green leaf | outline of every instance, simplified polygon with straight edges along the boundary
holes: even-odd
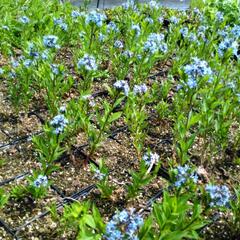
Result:
[[[123,112],[116,112],[112,114],[111,115],[109,118],[109,122],[111,123],[115,121],[121,117],[122,113]]]

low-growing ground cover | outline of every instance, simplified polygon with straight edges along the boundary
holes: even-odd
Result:
[[[154,1],[142,5],[130,0],[122,6],[102,12],[92,11],[56,1],[16,1],[2,0],[0,8],[1,23],[0,70],[1,87],[0,130],[0,238],[5,239],[189,239],[240,239],[240,201],[239,184],[240,142],[239,109],[240,95],[239,66],[240,9],[237,1],[213,1],[190,10],[180,11],[162,8]]]

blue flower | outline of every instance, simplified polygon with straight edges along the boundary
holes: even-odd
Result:
[[[138,239],[136,233],[141,226],[143,225],[143,220],[141,216],[137,214],[134,214],[134,209],[129,212],[126,210],[124,210],[120,212],[116,212],[112,219],[108,222],[106,226],[106,230],[105,239],[110,240],[120,240],[124,239],[128,240],[133,239]]]
[[[154,20],[152,18],[148,17],[144,19],[146,20],[145,21],[150,24],[153,24],[154,22]]]
[[[173,15],[170,19],[170,22],[174,24],[180,23],[179,22],[179,18],[178,18],[174,16]]]
[[[147,84],[143,84],[139,85],[135,85],[133,89],[134,94],[137,95],[142,95],[146,93],[148,89],[146,85]]]
[[[141,30],[139,25],[137,24],[133,24],[131,28],[131,31],[132,29],[137,37],[140,36]]]
[[[58,75],[60,73],[59,69],[59,65],[57,64],[51,64],[50,66],[53,74]]]
[[[197,41],[197,37],[195,33],[190,33],[188,37],[189,41],[193,42],[197,42],[195,43],[199,42]]]
[[[225,53],[229,50],[232,50],[232,53],[236,56],[238,56],[238,42],[231,38],[226,38],[219,44],[218,51],[219,55],[222,57],[223,57]]]
[[[46,35],[48,36],[44,36],[43,39],[43,43],[45,47],[52,48],[58,48],[59,46],[58,44],[57,46],[58,37],[54,35]]]
[[[205,188],[206,192],[209,194],[211,199],[210,206],[218,206],[222,207],[227,205],[230,199],[231,195],[229,190],[227,186],[223,185],[224,186],[208,185]]]
[[[127,0],[125,4],[124,2],[122,5],[123,8],[127,10],[131,8],[131,9],[136,10],[137,10],[137,6],[135,5],[135,1],[133,0]]]
[[[64,105],[59,108],[59,113],[60,113],[64,114],[66,111],[66,105]]]
[[[1,76],[4,72],[4,71],[1,67],[0,69],[0,74]]]
[[[164,18],[163,17],[159,17],[158,20],[158,22],[162,24],[164,22]]]
[[[216,17],[217,21],[222,22],[224,19],[224,14],[222,12],[218,11],[216,14]]]
[[[82,58],[78,61],[77,66],[79,69],[83,68],[88,71],[90,71],[97,70],[97,66],[95,58],[91,55],[87,54],[84,54],[83,58]]]
[[[219,36],[223,37],[224,38],[228,36],[228,32],[224,29],[225,30],[218,30],[218,32],[217,32]]]
[[[198,30],[198,34],[197,35],[203,39],[205,42],[206,40],[205,33],[208,28],[208,27],[202,25],[200,26],[199,26]]]
[[[180,187],[186,183],[189,180],[194,181],[192,182],[197,183],[198,179],[198,176],[196,172],[192,171],[191,167],[187,165],[183,166],[179,166],[175,169],[176,173],[177,171],[176,180],[174,184],[176,187]]]
[[[101,42],[104,42],[106,38],[106,36],[104,34],[100,33],[99,34],[98,40]]]
[[[114,47],[120,49],[124,47],[123,42],[119,40],[116,40],[114,44]]]
[[[64,22],[62,18],[56,19],[55,17],[54,20],[54,25],[59,26],[63,31],[67,31],[68,27],[68,25]]]
[[[106,15],[105,14],[94,11],[90,12],[87,16],[85,21],[86,23],[87,24],[96,24],[96,26],[101,27],[103,25],[103,21],[106,19]]]
[[[116,32],[115,33],[119,31],[118,27],[117,26],[114,22],[111,21],[107,26],[107,31],[108,33],[112,31],[112,32]]]
[[[73,10],[71,14],[71,16],[74,20],[75,19],[81,16],[82,14],[79,12],[75,10]]]
[[[188,29],[189,28],[185,27],[181,29],[180,30],[181,35],[185,38],[186,36],[187,38],[188,33]]]
[[[49,57],[49,51],[47,49],[45,50],[41,53],[41,56],[42,60],[47,60]]]
[[[27,16],[23,16],[19,18],[19,21],[24,24],[26,24],[30,22],[29,18]]]
[[[55,134],[59,134],[63,132],[64,130],[64,129],[68,123],[68,120],[63,116],[65,115],[60,114],[56,116],[55,116],[51,122],[50,121],[50,125],[54,128],[54,132]]]
[[[33,62],[32,60],[28,59],[26,59],[23,63],[23,65],[27,68],[31,66]]]
[[[98,169],[94,170],[94,174],[95,172],[94,177],[100,180],[103,180],[106,176],[107,175],[101,172],[99,171],[101,170]]]
[[[128,95],[130,89],[128,84],[127,81],[121,80],[118,81],[113,84],[114,88],[120,91],[123,91],[125,95],[125,96],[129,96]]]
[[[164,36],[163,34],[151,33],[148,37],[147,41],[144,44],[144,48],[143,46],[144,51],[149,52],[152,54],[157,53],[155,52],[162,51],[164,53],[168,52],[167,51],[167,44],[163,42],[164,38]]]
[[[30,56],[37,59],[39,58],[39,54],[35,49],[35,47],[33,43],[29,43],[28,49],[29,55]]]
[[[157,1],[151,0],[148,4],[150,8],[154,9],[158,9],[159,8],[159,4],[156,2]]]
[[[185,74],[188,76],[188,80],[187,84],[189,88],[195,88],[197,85],[197,78],[200,77],[210,76],[212,73],[212,71],[210,67],[209,67],[207,62],[201,60],[196,57],[194,58],[193,59],[193,63],[185,66],[184,69]]]
[[[48,185],[48,180],[46,176],[41,175],[40,174],[34,182],[33,181],[33,186],[37,187],[38,188],[42,186],[45,187]]]
[[[19,66],[19,62],[16,60],[12,59],[11,62],[13,68],[17,68]]]
[[[234,26],[231,31],[231,32],[233,36],[233,37],[238,38],[240,37],[240,25],[234,25]]]
[[[131,51],[127,50],[126,50],[121,54],[128,59],[132,58],[133,57],[133,53]]]
[[[143,157],[143,159],[146,165],[149,166],[152,164],[156,164],[159,160],[159,155],[156,153],[148,152],[150,153],[145,153]]]

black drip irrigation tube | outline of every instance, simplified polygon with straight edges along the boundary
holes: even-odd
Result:
[[[89,194],[92,190],[96,188],[96,186],[97,185],[93,184],[87,187],[80,190],[76,192],[69,197],[64,197],[62,201],[63,202],[58,203],[56,207],[57,207],[57,211],[58,210],[68,204],[76,200],[76,201],[81,197],[83,197]],[[16,239],[18,239],[18,235],[21,230],[32,223],[46,216],[50,213],[50,210],[47,210],[45,211],[39,215],[36,216],[32,218],[20,226],[16,228],[11,230],[11,235]]]
[[[5,223],[1,218],[0,221],[0,227],[1,227],[9,234],[13,236],[14,236],[15,233],[14,230],[13,230],[9,227],[7,223]]]
[[[41,134],[44,132],[41,130],[39,131],[37,131],[30,134],[19,137],[17,137],[13,140],[8,142],[9,143],[5,143],[1,145],[0,146],[0,150],[5,148],[19,144],[22,142],[25,142],[30,141],[33,136],[36,136]],[[33,115],[37,117],[42,125],[45,124],[45,120],[39,115],[37,111],[32,111],[28,113],[28,117],[29,116]],[[108,92],[105,90],[101,91],[98,91],[90,95],[95,98],[95,97],[104,96],[108,95]],[[3,130],[0,129],[5,135],[9,137],[7,133]],[[39,112],[41,112],[40,109]],[[16,118],[17,120],[17,117]]]
[[[8,179],[1,182],[0,181],[0,186],[3,186],[8,184],[13,181],[24,178],[28,175],[30,174],[30,172],[26,172],[21,174]]]
[[[93,184],[81,190],[76,192],[69,197],[65,196],[65,195],[57,186],[53,185],[49,187],[56,192],[60,197],[62,197],[63,201],[57,205],[57,209],[61,208],[62,207],[66,204],[68,204],[73,201],[88,194],[91,191],[96,188],[96,184]],[[26,222],[22,225],[14,229],[8,226],[9,225],[3,221],[5,220],[0,219],[0,227],[3,227],[7,233],[9,233],[13,238],[17,240],[18,238],[18,233],[25,227],[29,225],[33,222],[49,214],[51,212],[48,210],[39,215],[32,218]],[[30,171],[25,173],[21,174],[6,180],[5,180],[0,183],[0,187],[6,185],[15,180],[24,178],[29,175],[30,175]],[[116,136],[118,133],[123,132],[127,130],[127,126],[117,128],[110,133],[109,138],[112,137]],[[84,148],[90,145],[87,143],[85,144],[80,145],[82,146],[77,147],[73,150],[74,152],[75,153],[82,150]],[[98,167],[99,167],[97,163],[91,159],[89,159],[89,161],[96,165]],[[65,158],[66,156],[59,158],[58,161],[62,160],[61,159],[61,158]]]
[[[43,133],[42,129],[41,131],[38,131],[34,133],[31,133],[31,134],[20,137],[18,137],[15,139],[7,143],[0,145],[0,150],[8,147],[16,145],[22,142],[26,142],[31,140],[33,136],[35,136],[39,135]]]

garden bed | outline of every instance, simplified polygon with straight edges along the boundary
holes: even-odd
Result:
[[[240,6],[222,1],[209,3],[202,9],[181,11],[162,8],[154,0],[144,5],[128,1],[123,6],[102,12],[76,8],[69,4],[60,4],[56,1],[47,1],[44,6],[37,0],[32,0],[27,3],[4,1],[0,15],[4,21],[0,35],[2,43],[0,47],[0,93],[0,130],[0,239],[124,239],[240,239],[240,194],[239,190],[240,128],[239,42],[240,28],[238,16]]]

